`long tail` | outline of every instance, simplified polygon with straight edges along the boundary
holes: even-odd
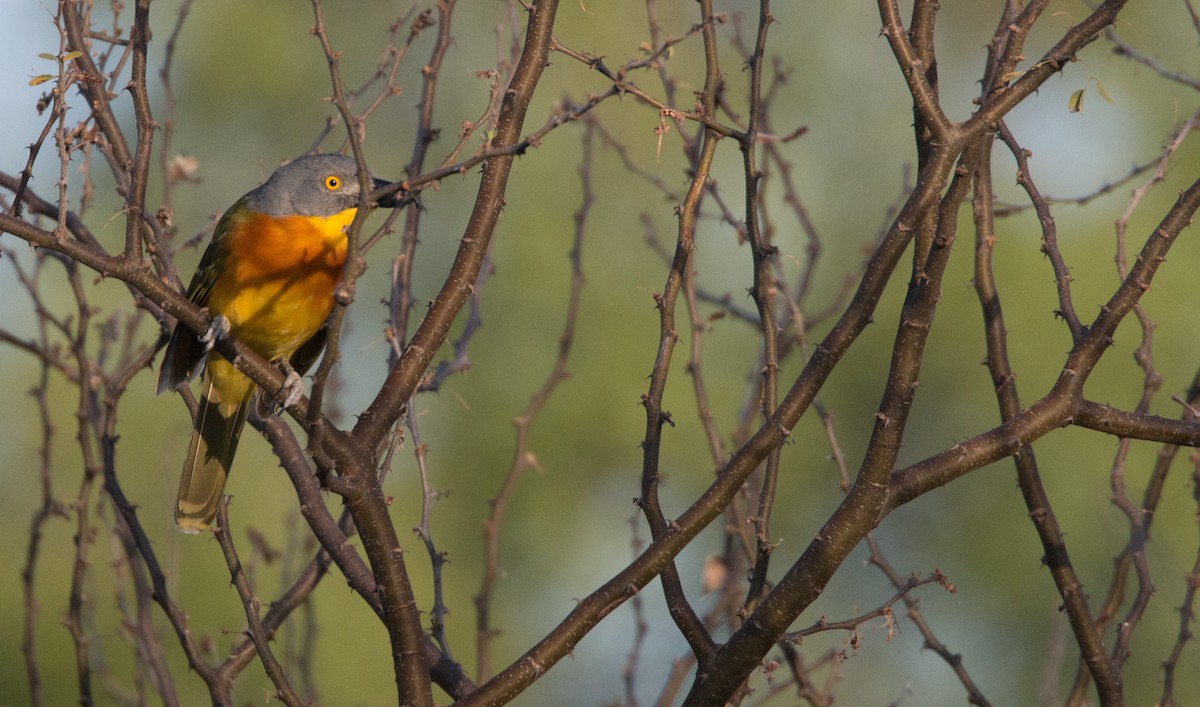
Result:
[[[182,473],[175,517],[177,525],[184,532],[196,533],[210,526],[214,519],[224,491],[230,468],[250,407],[252,396],[246,395],[236,404],[221,399],[210,375],[206,373],[202,386],[199,406]]]

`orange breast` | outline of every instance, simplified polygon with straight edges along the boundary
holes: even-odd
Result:
[[[228,239],[228,252],[209,296],[209,311],[223,315],[230,320],[235,335],[264,357],[275,360],[289,356],[318,330],[332,309],[334,288],[341,277],[346,255],[346,227],[353,218],[356,209],[349,209],[331,217],[271,216],[248,214],[233,221],[224,237]]]

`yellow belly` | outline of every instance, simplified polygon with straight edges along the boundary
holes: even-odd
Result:
[[[286,358],[317,332],[332,310],[334,288],[342,276],[346,250],[345,228],[353,217],[354,208],[328,218],[315,218],[295,216],[277,217],[250,215],[236,224],[225,262],[209,296],[208,306],[212,314],[221,314],[230,320],[233,334],[269,361]]]

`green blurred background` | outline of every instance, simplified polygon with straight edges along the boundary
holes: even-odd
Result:
[[[598,201],[590,213],[582,260],[587,278],[570,373],[532,431],[531,444],[541,468],[523,478],[503,524],[502,576],[494,597],[496,665],[513,660],[629,559],[645,417],[639,405],[659,335],[651,294],[662,289],[665,268],[644,242],[643,214],[668,246],[675,229],[672,200],[625,172],[615,151],[597,146],[591,177]],[[449,493],[433,511],[434,538],[451,563],[445,569],[451,647],[469,671],[474,668],[474,596],[481,578],[481,523],[512,459],[514,419],[550,369],[565,311],[573,214],[580,202],[581,124],[558,128],[516,163],[495,242],[496,275],[483,288],[483,327],[471,344],[472,369],[416,403],[434,487]],[[808,127],[785,151],[824,248],[811,309],[824,309],[862,261],[913,161],[910,102],[870,3],[775,3],[769,47],[791,72],[770,108],[770,125],[781,134]],[[977,472],[898,511],[878,529],[883,546],[900,572],[944,571],[959,590],[920,589],[921,607],[940,639],[958,654],[984,694],[996,704],[1030,704],[1064,692],[1074,669],[1069,634],[1008,462]],[[198,158],[197,181],[174,191],[175,221],[183,238],[314,141],[330,112],[326,69],[308,3],[195,3],[181,34],[172,79],[176,102],[171,150]],[[1044,193],[1063,198],[1088,194],[1154,156],[1196,105],[1195,94],[1119,57],[1099,41],[1009,117]],[[153,397],[153,373],[136,378],[120,409],[119,474],[168,572],[173,597],[219,657],[239,638],[245,618],[215,541],[175,532],[170,515],[189,420],[177,397]],[[900,463],[916,461],[996,424],[973,288],[969,215],[965,212]],[[39,370],[30,356],[1,347],[0,378],[7,429],[0,451],[0,529],[8,539],[0,576],[0,705],[29,700],[21,654],[20,572],[36,503],[38,426],[29,389]],[[1117,442],[1096,433],[1067,428],[1034,446],[1082,580],[1097,602],[1129,529],[1109,500],[1108,476]],[[995,260],[1022,397],[1027,405],[1050,386],[1070,345],[1032,214],[1002,221]],[[1169,478],[1148,552],[1157,593],[1135,639],[1126,675],[1128,704],[1151,704],[1161,691],[1161,664],[1176,636],[1185,576],[1195,559],[1198,524],[1184,459]],[[311,604],[317,629],[314,679],[323,704],[374,705],[395,702],[386,633],[335,573],[319,586]],[[837,669],[839,704],[963,704],[964,690],[903,620],[897,637],[869,627],[856,654]],[[265,443],[247,436],[230,487],[235,538],[248,555],[247,529],[260,531],[285,559],[253,568],[259,594],[271,598],[309,554],[289,486]],[[488,83],[475,72],[493,67],[512,37],[494,33],[507,12],[501,3],[460,3],[438,93],[432,166],[486,102]],[[1200,250],[1190,230],[1180,240],[1143,302],[1155,323],[1154,362],[1165,381],[1153,411],[1174,418],[1180,410],[1169,398],[1185,389],[1200,361],[1194,273]],[[38,53],[58,51],[49,8],[35,2],[7,2],[0,9],[10,40],[0,86],[0,170],[17,173],[40,126],[29,77],[51,70]],[[792,562],[841,496],[818,420],[809,414],[786,449],[772,533],[782,540],[773,577]],[[870,326],[822,392],[853,470],[862,454],[883,383],[905,278],[897,277]],[[620,672],[632,643],[634,616],[628,605],[610,615],[575,651],[517,701],[519,705],[607,704],[624,699]],[[394,234],[373,251],[344,340],[338,404],[347,425],[383,380],[390,259],[400,247]],[[1116,284],[1113,223],[1128,205],[1130,185],[1083,207],[1061,206],[1054,212],[1080,318],[1089,321]],[[75,701],[75,678],[65,618],[75,522],[49,521],[38,568],[38,654],[49,705]],[[937,25],[943,103],[954,120],[969,115],[998,2],[947,3]],[[712,472],[685,373],[686,341],[679,349],[665,404],[679,424],[665,432],[663,504],[675,516],[708,485]],[[642,3],[567,2],[559,10],[558,39],[615,67],[636,56],[647,37]],[[473,171],[426,191],[414,315],[436,293],[457,246],[477,184]],[[91,545],[87,612],[98,679],[129,691],[132,657],[114,610],[115,549],[102,542]],[[398,80],[404,91],[368,122],[365,147],[376,176],[398,178],[409,157],[420,73],[434,37],[429,30],[416,40]],[[656,159],[657,112],[626,96],[595,111],[637,164],[680,194],[688,185],[675,124]],[[755,365],[757,337],[728,317],[706,336],[706,379],[719,427],[728,435]],[[326,3],[328,31],[351,87],[370,74],[392,23],[408,3]],[[1130,7],[1117,29],[1172,69],[1200,74],[1195,33],[1182,4],[1157,0]],[[749,254],[717,220],[711,201],[698,237],[697,266],[704,287],[748,307]],[[431,605],[430,563],[411,528],[419,522],[419,487],[410,444],[399,456],[385,485],[422,609]],[[892,590],[859,549],[797,626],[878,606]],[[686,653],[654,583],[642,595],[649,626],[636,681],[642,704],[655,699],[671,660]],[[1129,410],[1140,395],[1141,375],[1130,357],[1140,334],[1128,321],[1088,387],[1089,398]],[[578,101],[608,88],[601,77],[563,55],[554,55],[528,117],[526,131],[539,127],[562,96]],[[55,382],[54,493],[73,499],[80,479],[72,387]],[[1130,223],[1133,250],[1195,173],[1198,155],[1189,141]],[[720,50],[731,102],[742,112],[746,75],[730,40],[737,16],[752,27],[755,3],[721,2]],[[766,180],[769,217],[790,275],[805,264],[805,241],[773,175]],[[4,328],[31,337],[34,316],[9,267],[0,264]],[[109,181],[100,179],[88,225],[114,248],[125,231]],[[699,577],[704,558],[721,547],[711,527],[677,561],[690,595],[704,609]],[[683,109],[704,80],[695,40],[677,48],[667,66],[678,75]],[[741,204],[741,156],[732,140],[720,145],[714,176],[730,204]],[[184,704],[207,700],[164,621],[157,618]],[[1043,20],[1025,53],[1035,58],[1087,7],[1071,1]],[[1177,675],[1179,704],[1200,704],[1199,648],[1191,644]],[[658,2],[664,35],[677,37],[697,20],[693,1]],[[179,3],[153,3],[153,71],[157,72]],[[239,703],[261,702],[271,685],[259,666],[250,666],[237,684]],[[1127,476],[1137,499],[1157,449],[1141,444],[1129,458]],[[1012,161],[996,149],[1000,199],[1018,202]],[[48,144],[33,186],[50,198],[58,166]],[[91,290],[97,304],[126,307],[125,288],[107,280]],[[807,657],[844,644],[845,635],[825,634],[804,642]],[[1067,113],[1068,95],[1088,88],[1082,113]],[[192,250],[177,259],[186,278],[200,255]],[[660,96],[654,75],[641,74],[638,86]],[[276,643],[294,646],[297,631],[285,628]],[[1054,664],[1054,647],[1066,642],[1067,658]],[[161,111],[162,87],[152,80],[152,97]],[[120,115],[132,127],[126,93]],[[162,198],[155,182],[147,206]],[[1097,80],[1115,99],[1101,100]]]

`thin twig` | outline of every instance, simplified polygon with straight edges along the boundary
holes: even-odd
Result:
[[[247,632],[255,646],[266,673],[276,687],[276,692],[271,696],[292,707],[299,707],[302,703],[291,687],[282,667],[275,658],[269,644],[271,636],[264,628],[260,617],[261,602],[255,594],[237,553],[231,536],[228,529],[228,514],[229,496],[225,496],[219,504],[214,532],[229,569],[232,581],[242,602],[247,621]]]

